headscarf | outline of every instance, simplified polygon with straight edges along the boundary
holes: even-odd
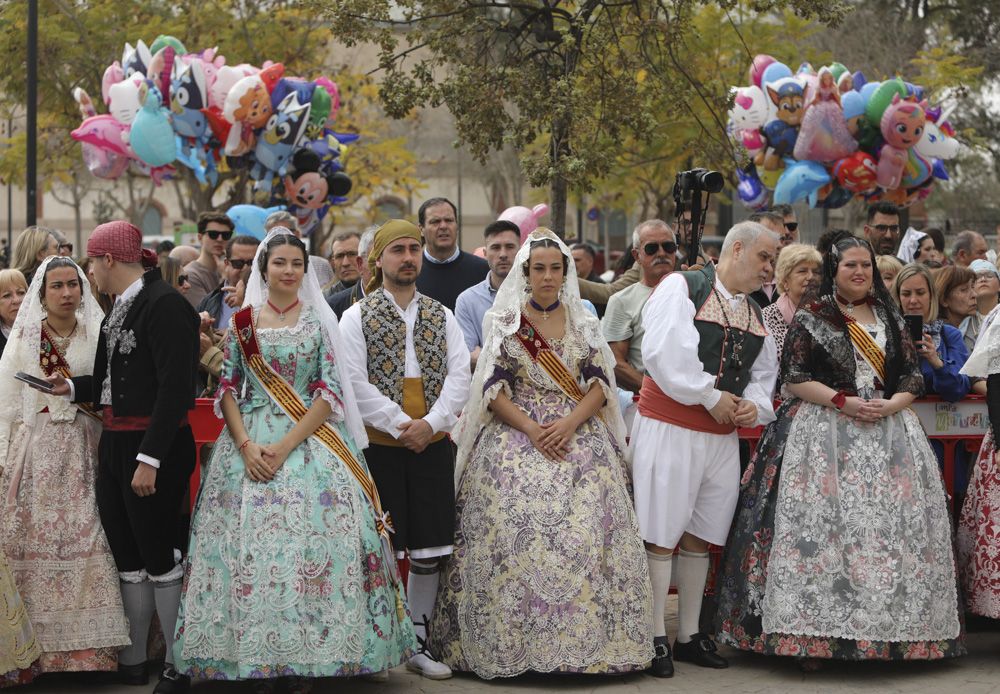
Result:
[[[144,267],[149,268],[156,267],[158,263],[158,256],[151,251],[142,247],[142,232],[136,226],[125,220],[114,220],[97,226],[88,239],[86,253],[88,257],[102,257],[109,254],[117,262],[133,264],[141,262]]]
[[[370,293],[380,287],[384,281],[381,269],[376,267],[376,263],[380,258],[385,249],[393,242],[402,238],[412,238],[422,242],[422,236],[419,227],[405,220],[393,219],[385,223],[376,230],[371,250],[368,257],[368,263],[371,279],[365,289],[366,294]]]
[[[915,257],[916,252],[921,242],[928,234],[917,230],[910,226],[906,231],[901,241],[896,256],[899,260],[905,264],[913,262]]]

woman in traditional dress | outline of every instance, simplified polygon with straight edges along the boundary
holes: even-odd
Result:
[[[964,654],[960,633],[957,587],[946,496],[936,459],[917,416],[907,407],[924,388],[917,356],[902,319],[875,270],[875,257],[867,242],[845,233],[833,237],[824,261],[820,298],[799,308],[786,336],[780,378],[793,397],[780,407],[776,421],[767,427],[744,478],[737,514],[724,554],[716,625],[720,641],[745,651],[817,659],[936,659]]]
[[[0,552],[0,688],[29,683],[39,672],[38,658],[41,653],[41,647],[36,638],[25,608],[15,585],[5,558]]]
[[[430,650],[453,669],[474,672],[482,678],[511,677],[528,671],[605,673],[643,670],[652,658],[652,599],[645,554],[631,502],[628,473],[622,457],[624,431],[613,373],[614,360],[596,320],[581,304],[575,270],[568,248],[548,229],[538,229],[527,238],[485,319],[485,340],[473,380],[472,393],[457,430],[457,525],[454,553],[445,570],[430,631]]]
[[[85,275],[71,259],[52,256],[44,260],[36,272],[14,324],[9,343],[0,362],[0,459],[4,466],[0,487],[4,495],[0,541],[43,652],[40,661],[41,671],[109,671],[117,669],[119,648],[130,644],[128,626],[123,610],[118,573],[99,517],[96,498],[97,453],[101,424],[93,413],[69,402],[66,398],[42,394],[14,378],[19,371],[41,379],[58,372],[65,376],[91,373],[103,315],[92,298]]]
[[[368,443],[351,387],[342,368],[337,323],[308,267],[305,245],[282,226],[272,230],[257,251],[243,309],[233,315],[215,409],[226,423],[211,457],[195,511],[185,583],[174,651],[178,670],[196,679],[257,679],[254,691],[271,692],[278,678],[286,678],[286,692],[307,692],[310,678],[380,673],[405,661],[416,644],[411,623],[405,609],[377,493],[360,451]]]
[[[1000,620],[1000,520],[1000,465],[995,444],[1000,434],[1000,323],[998,306],[985,318],[976,347],[961,371],[968,376],[987,379],[987,401],[990,423],[973,470],[957,529],[957,545],[961,578],[965,592],[967,608],[972,613]]]

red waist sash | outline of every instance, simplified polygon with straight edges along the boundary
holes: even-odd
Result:
[[[724,435],[737,431],[733,424],[719,424],[710,414],[706,408],[700,405],[684,405],[666,395],[649,376],[645,376],[639,393],[638,412],[643,416],[699,432]]]
[[[151,423],[151,417],[147,416],[115,416],[110,406],[102,409],[102,421],[104,430],[109,431],[144,431],[148,429]],[[187,413],[182,418],[178,425],[179,428],[189,425]]]

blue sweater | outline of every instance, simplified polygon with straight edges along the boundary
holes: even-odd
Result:
[[[944,363],[940,369],[933,369],[927,360],[921,356],[920,363],[927,395],[935,394],[950,402],[958,401],[967,395],[971,386],[969,378],[958,372],[968,359],[968,352],[962,333],[952,325],[944,324],[941,331],[938,353]]]

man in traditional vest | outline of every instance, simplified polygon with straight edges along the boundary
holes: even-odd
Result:
[[[774,419],[771,397],[777,374],[776,344],[763,325],[760,309],[747,295],[759,289],[774,265],[779,237],[757,222],[742,222],[731,228],[723,244],[718,267],[708,264],[702,270],[673,273],[657,286],[643,308],[642,355],[646,372],[640,392],[638,411],[631,432],[635,507],[647,554],[654,598],[654,659],[649,672],[658,677],[673,676],[673,658],[706,667],[725,668],[729,663],[715,652],[715,643],[697,628],[709,564],[708,544],[724,545],[738,499],[740,468],[737,428],[768,423]],[[679,545],[676,580],[679,602],[679,629],[672,655],[664,624],[664,608],[671,581],[671,556]]]
[[[469,354],[463,334],[451,311],[436,301],[417,292],[415,284],[423,262],[420,229],[405,220],[390,220],[378,229],[367,261],[372,276],[363,299],[343,312],[341,327],[347,365],[371,443],[364,454],[394,528],[393,542],[399,557],[409,554],[408,600],[421,649],[408,663],[407,668],[433,680],[450,678],[452,670],[432,657],[424,646],[437,592],[441,559],[452,553],[454,533],[454,450],[447,436],[467,400],[470,383]]]

